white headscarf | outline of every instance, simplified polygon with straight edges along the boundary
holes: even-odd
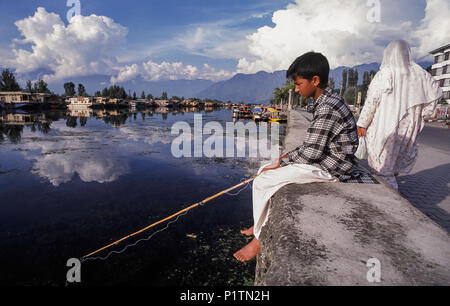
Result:
[[[375,117],[369,127],[376,128],[375,137],[375,141],[372,145],[373,152],[379,157],[388,138],[395,133],[399,123],[407,114],[409,109],[417,105],[423,104],[436,103],[442,98],[443,93],[437,81],[426,71],[413,61],[408,43],[402,40],[398,40],[390,43],[384,51],[384,57],[379,71],[371,82],[367,95],[367,100],[376,96],[381,98]]]

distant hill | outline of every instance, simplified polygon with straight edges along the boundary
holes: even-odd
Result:
[[[216,99],[224,101],[242,102],[261,103],[268,102],[273,92],[274,88],[279,87],[286,82],[286,71],[278,71],[273,73],[269,73],[262,71],[255,74],[237,74],[228,80],[216,83],[196,95],[200,98],[207,98]]]
[[[189,80],[181,79],[183,80],[164,80],[152,82],[148,82],[143,80],[137,81],[133,81],[125,83],[119,83],[118,85],[126,87],[136,91],[139,96],[143,90],[148,94],[149,92],[154,96],[161,96],[163,92],[167,92],[170,98],[172,96],[187,97],[197,97],[198,93],[215,84],[213,81],[201,79]]]
[[[229,80],[224,81],[213,84],[208,88],[198,93],[197,96],[201,98],[208,98],[226,101],[254,103],[269,103],[273,96],[274,89],[278,87],[282,87],[286,81],[286,70],[269,73],[262,71],[255,74],[237,74]],[[352,67],[341,66],[330,71],[330,77],[333,77],[335,81],[335,88],[340,88],[342,80],[342,70],[352,68],[358,70],[359,79],[358,84],[362,84],[362,79],[364,72],[373,70],[378,71],[380,67],[380,63],[372,63],[359,65]],[[433,63],[430,62],[418,63],[425,69]]]

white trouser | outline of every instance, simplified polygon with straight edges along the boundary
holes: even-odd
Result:
[[[253,183],[253,206],[254,228],[254,236],[258,239],[262,228],[267,221],[269,213],[269,206],[268,201],[279,189],[286,185],[294,183],[297,184],[303,184],[315,182],[338,182],[338,179],[334,177],[327,172],[315,166],[306,164],[292,164],[273,170],[266,171],[256,178]],[[258,174],[266,167],[271,164],[267,164],[259,169]]]

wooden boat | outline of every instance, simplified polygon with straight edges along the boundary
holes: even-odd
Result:
[[[241,105],[243,106],[235,107],[233,108],[233,112],[232,117],[235,119],[239,118],[240,119],[252,119],[253,117],[253,116],[252,112],[248,106],[245,106]]]
[[[268,108],[268,119],[270,122],[285,123],[287,122],[287,114],[285,114],[285,113],[273,108]]]
[[[253,114],[253,120],[256,121],[260,121],[264,120],[263,115],[263,109],[260,107],[256,107],[255,109],[254,107]]]

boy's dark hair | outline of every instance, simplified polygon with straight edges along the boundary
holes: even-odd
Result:
[[[302,55],[295,60],[291,65],[287,72],[286,77],[289,79],[293,79],[297,76],[306,79],[311,80],[315,76],[320,76],[320,83],[319,87],[324,88],[328,85],[328,81],[330,69],[329,63],[326,57],[320,53],[309,52]]]

